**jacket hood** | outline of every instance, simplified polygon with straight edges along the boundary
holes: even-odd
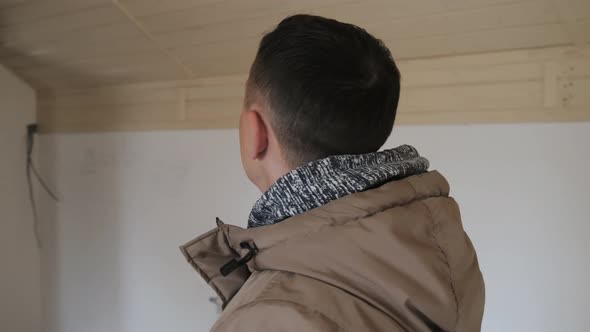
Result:
[[[410,330],[418,330],[417,324],[453,330],[459,319],[460,305],[481,299],[481,277],[472,245],[463,231],[457,206],[449,196],[449,184],[438,172],[434,171],[387,183],[377,188],[347,196],[277,224],[249,229],[224,224],[219,220],[217,228],[182,246],[181,250],[192,265],[216,291],[226,305],[246,281],[251,271],[278,270],[308,276],[339,288],[363,300],[386,314]],[[242,243],[253,244],[258,248],[254,256],[246,265],[239,266],[227,276],[221,275],[220,268],[230,260],[243,258],[252,251],[243,247]]]

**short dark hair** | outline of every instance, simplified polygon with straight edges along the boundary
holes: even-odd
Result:
[[[357,26],[322,17],[309,15],[295,15],[285,19],[272,31],[262,38],[256,57],[250,71],[247,90],[246,103],[256,94],[263,96],[268,104],[270,121],[280,143],[285,149],[286,158],[290,165],[295,166],[332,155],[345,154],[361,154],[377,151],[385,142],[391,133],[395,119],[400,90],[400,73],[389,50],[383,42]]]

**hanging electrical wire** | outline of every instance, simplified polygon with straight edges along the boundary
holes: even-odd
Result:
[[[27,126],[26,156],[26,175],[29,194],[29,198],[33,215],[33,222],[34,232],[37,244],[40,249],[42,246],[41,238],[39,229],[39,225],[37,207],[34,192],[32,177],[33,174],[44,190],[51,198],[57,202],[59,200],[57,196],[49,187],[42,178],[36,168],[32,156],[34,144],[34,138],[37,131],[37,124],[31,124]]]

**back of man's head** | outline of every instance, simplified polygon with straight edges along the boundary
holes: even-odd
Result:
[[[385,142],[391,132],[394,123],[400,90],[400,74],[390,52],[382,42],[357,26],[322,17],[306,15],[296,15],[284,19],[274,30],[263,37],[255,60],[251,68],[246,97],[246,104],[259,96],[268,104],[270,123],[283,149],[285,159],[293,168],[310,161],[337,154],[359,154],[377,151]]]

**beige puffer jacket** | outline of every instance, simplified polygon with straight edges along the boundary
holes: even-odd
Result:
[[[462,226],[458,206],[449,195],[448,182],[435,171],[387,183],[375,189],[350,195],[277,224],[247,230],[219,222],[218,227],[181,247],[187,259],[220,296],[226,307],[212,331],[258,331],[445,331],[468,332],[480,331],[484,305],[484,284],[474,249]],[[230,260],[224,272],[232,272],[224,278],[219,269]]]

